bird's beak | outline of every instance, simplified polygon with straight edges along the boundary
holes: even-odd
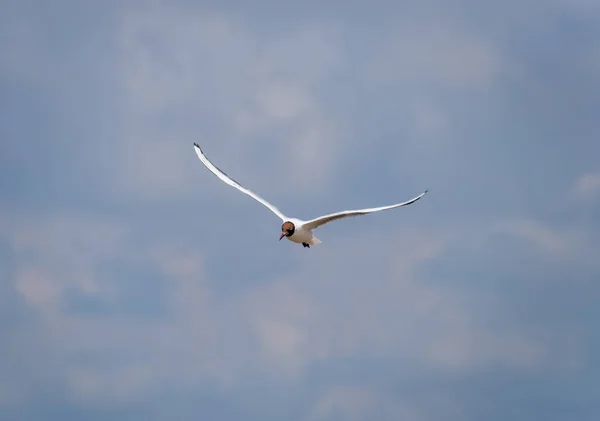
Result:
[[[279,239],[279,242],[285,235],[285,233],[282,233]]]

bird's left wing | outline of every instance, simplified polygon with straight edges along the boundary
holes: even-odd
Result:
[[[238,183],[209,161],[197,143],[194,143],[194,147],[197,155],[202,163],[215,175],[224,182],[246,194],[261,203],[282,219],[284,221],[288,219],[279,209],[262,198],[255,193],[245,188]]]
[[[418,200],[428,192],[426,189],[423,193],[409,200],[404,202],[386,206],[357,210],[349,210],[325,215],[303,223],[302,227],[311,230],[330,222],[339,219],[367,214],[379,211],[387,210],[411,204]]]

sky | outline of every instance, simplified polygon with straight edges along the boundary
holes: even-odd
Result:
[[[600,3],[593,0],[414,1],[332,2],[156,1],[104,2],[4,0],[0,11],[0,420],[275,420],[308,421],[559,420],[590,421],[600,419],[600,329],[600,140]],[[219,181],[198,160],[191,144],[198,142],[213,163],[291,216],[308,219],[339,210],[378,206],[408,200],[428,188],[430,193],[412,206],[327,224],[315,233],[323,243],[307,249],[288,241],[278,241],[281,221],[257,202]]]

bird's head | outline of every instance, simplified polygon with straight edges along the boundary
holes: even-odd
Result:
[[[288,221],[287,221],[283,223],[282,228],[282,232],[279,240],[280,240],[284,237],[289,237],[293,235],[295,231],[295,226],[292,222]]]

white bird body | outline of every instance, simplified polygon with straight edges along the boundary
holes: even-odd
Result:
[[[301,220],[296,218],[289,218],[288,221],[294,224],[295,228],[294,233],[290,236],[287,237],[290,241],[301,244],[305,243],[311,245],[315,245],[321,243],[321,242],[318,238],[314,236],[312,230],[305,228],[306,221]]]
[[[305,247],[322,243],[319,239],[314,236],[313,230],[320,226],[335,220],[350,217],[362,215],[408,205],[414,203],[427,193],[428,190],[413,198],[408,201],[391,205],[357,210],[347,210],[326,215],[307,221],[296,218],[287,217],[276,207],[259,196],[255,193],[243,187],[238,183],[217,167],[208,159],[201,149],[198,144],[194,143],[196,153],[202,163],[215,175],[224,182],[246,194],[261,203],[279,217],[283,221],[281,239],[285,236],[290,241],[301,244]]]

